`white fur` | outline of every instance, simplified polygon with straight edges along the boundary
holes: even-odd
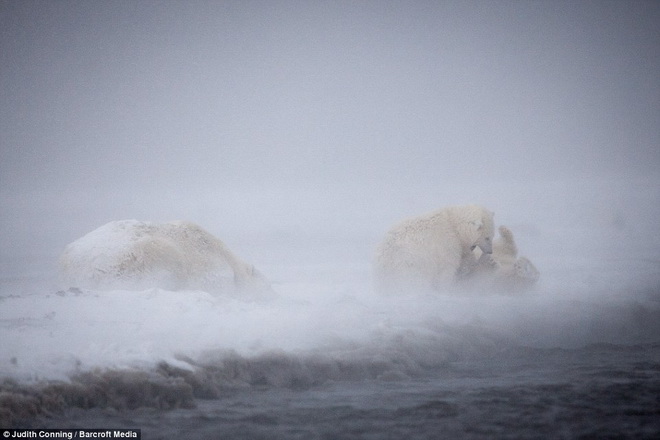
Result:
[[[492,252],[493,222],[493,213],[482,207],[475,205],[449,207],[424,215],[406,220],[394,226],[377,249],[374,267],[376,287],[380,292],[431,291],[446,288],[460,277],[459,270],[464,259],[471,255],[474,248],[478,247],[488,253]]]
[[[62,282],[70,286],[99,289],[142,289],[157,287],[172,290],[202,290],[214,293],[232,293],[252,291],[266,291],[270,289],[268,281],[251,265],[244,262],[229,250],[222,241],[193,223],[180,221],[160,224],[134,220],[113,221],[91,232],[67,246],[59,260],[59,268]]]
[[[494,240],[492,255],[480,255],[480,250],[475,250],[471,259],[467,257],[461,270],[464,280],[469,281],[467,285],[473,288],[496,291],[500,293],[519,293],[529,289],[535,285],[539,278],[539,272],[529,259],[522,257],[518,258],[518,250],[512,231],[503,225],[498,228],[500,236]]]

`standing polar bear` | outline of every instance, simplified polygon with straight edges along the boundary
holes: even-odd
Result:
[[[158,287],[170,290],[202,290],[212,293],[261,293],[270,292],[270,284],[253,266],[242,261],[227,248],[224,243],[197,225],[189,222],[179,221],[159,224],[134,220],[111,221],[68,245],[59,259],[59,269],[62,281],[70,286],[97,289],[142,289]]]
[[[473,250],[478,247],[486,254],[492,253],[492,241],[494,233],[493,213],[485,208],[477,205],[448,207],[419,217],[406,220],[394,226],[386,235],[385,239],[377,248],[374,271],[376,287],[380,292],[386,293],[425,292],[441,290],[450,286],[460,277],[460,272],[466,261],[474,258]]]

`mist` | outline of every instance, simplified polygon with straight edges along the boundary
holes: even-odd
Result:
[[[597,437],[607,431],[640,437],[660,430],[651,408],[658,388],[660,319],[660,3],[651,1],[329,1],[50,1],[0,1],[0,377],[0,425],[51,426],[144,426],[153,437],[199,438],[200,428],[212,437],[319,438],[369,431],[397,437],[435,438],[442,431],[453,437],[492,438],[496,432],[561,437],[567,432]],[[161,222],[180,219],[198,223],[271,280],[275,297],[263,302],[199,291],[74,289],[58,284],[55,262],[66,245],[109,221],[126,219]],[[453,204],[481,204],[495,213],[495,223],[512,229],[521,255],[530,259],[542,274],[534,290],[518,296],[488,294],[382,297],[372,290],[372,257],[386,230],[400,220]],[[138,409],[132,413],[94,412],[93,408]],[[160,409],[187,408],[161,417]]]
[[[375,237],[398,218],[457,202],[483,202],[504,216],[489,188],[502,180],[523,191],[535,184],[578,178],[625,179],[651,178],[649,203],[658,205],[660,89],[657,73],[660,69],[660,7],[654,2],[329,2],[117,2],[107,3],[8,1],[0,6],[1,34],[0,178],[3,269],[22,251],[57,253],[65,244],[105,222],[122,218],[161,220],[184,218],[200,223],[231,243],[232,236],[276,230],[291,235],[314,224],[312,233],[327,231],[323,222],[344,224],[383,218],[370,229]]]

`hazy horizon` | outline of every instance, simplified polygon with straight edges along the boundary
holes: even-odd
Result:
[[[656,2],[463,2],[347,2],[243,1],[143,2],[7,1],[0,3],[0,197],[2,202],[3,258],[10,260],[13,251],[44,243],[57,248],[107,221],[125,218],[150,220],[191,219],[213,229],[212,220],[230,218],[249,232],[294,224],[299,210],[315,210],[307,219],[349,219],[353,213],[417,199],[437,199],[437,206],[462,200],[497,204],[492,185],[503,180],[523,191],[539,183],[577,179],[651,179],[651,187],[641,185],[651,204],[659,202],[660,159],[660,5]],[[382,223],[431,205],[422,201],[401,207]],[[529,196],[516,202],[521,210],[535,198]]]

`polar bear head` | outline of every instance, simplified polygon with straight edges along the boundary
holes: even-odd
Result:
[[[493,253],[494,219],[494,213],[482,207],[474,205],[463,207],[467,220],[467,227],[464,231],[465,236],[463,238],[469,242],[471,249],[479,247],[483,253],[489,254]]]

